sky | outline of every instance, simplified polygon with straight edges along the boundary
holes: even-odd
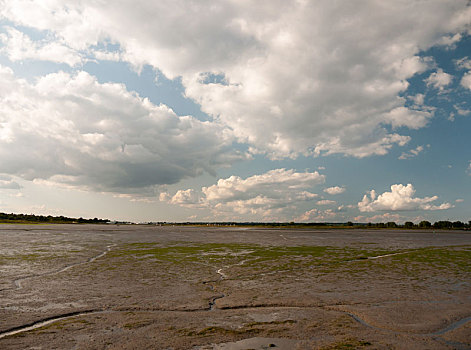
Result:
[[[219,0],[95,1],[87,0],[0,0],[0,212],[111,219],[138,222],[159,221],[402,222],[471,220],[471,4],[466,0],[395,1]]]

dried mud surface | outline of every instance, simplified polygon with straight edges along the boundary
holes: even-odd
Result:
[[[0,349],[348,349],[471,349],[471,233],[463,231],[438,232],[413,230],[345,230],[232,228],[122,225],[0,225]]]

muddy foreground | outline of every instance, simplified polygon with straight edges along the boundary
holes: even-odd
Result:
[[[296,230],[94,225],[1,225],[0,231],[0,349],[9,349],[351,349],[471,349],[471,234],[464,231],[445,232],[390,230]]]

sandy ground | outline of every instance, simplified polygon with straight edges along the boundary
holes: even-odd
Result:
[[[463,231],[356,230],[254,229],[199,227],[164,227],[129,225],[0,225],[0,349],[348,349],[471,349],[471,233]]]

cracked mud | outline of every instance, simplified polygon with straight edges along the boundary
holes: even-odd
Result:
[[[461,231],[439,232],[392,230],[291,230],[200,227],[85,225],[1,225],[0,232],[0,348],[69,349],[331,349],[342,348],[389,349],[471,349],[471,234]]]

